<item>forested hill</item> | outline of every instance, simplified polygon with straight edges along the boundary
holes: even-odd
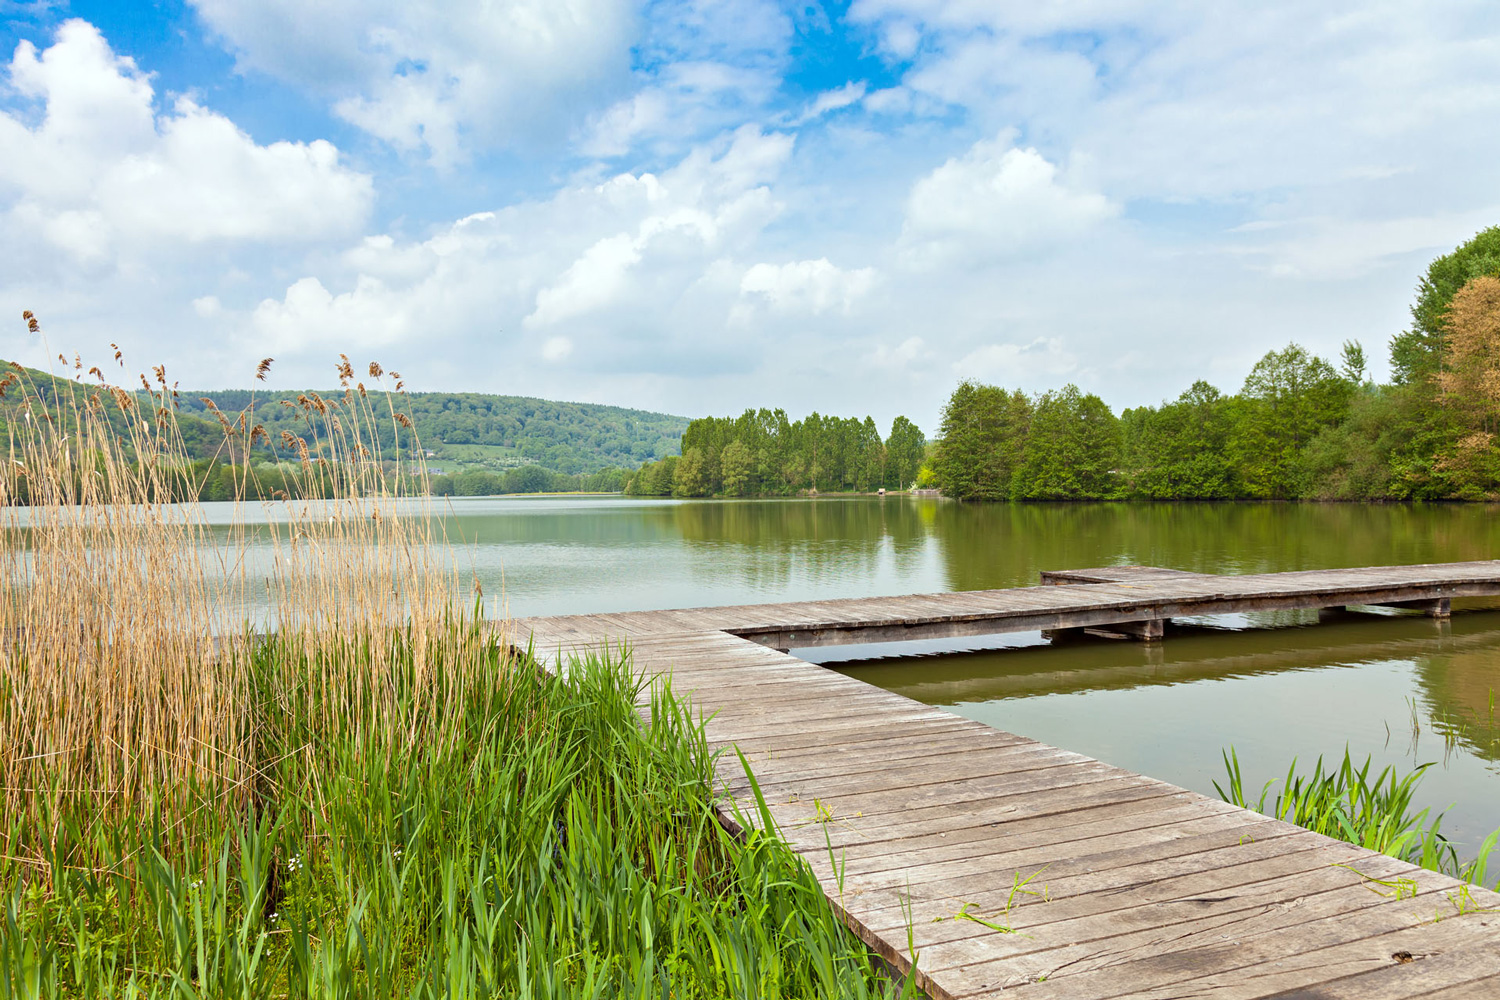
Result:
[[[502,469],[534,464],[563,474],[589,473],[612,467],[637,467],[641,462],[677,454],[681,437],[689,422],[685,417],[597,404],[550,401],[537,398],[470,393],[417,392],[404,395],[397,405],[411,417],[425,448],[434,453],[434,464],[455,470],[470,467]],[[282,399],[296,399],[298,392],[269,390],[254,392],[254,423],[262,424],[274,442],[283,430],[306,434],[299,410],[279,405]],[[224,412],[236,414],[252,404],[252,393],[246,390],[180,391],[182,409],[193,416],[207,412],[201,397],[209,398]]]

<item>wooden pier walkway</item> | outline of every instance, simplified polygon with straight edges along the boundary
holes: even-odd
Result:
[[[1170,618],[1242,611],[1385,605],[1446,615],[1454,597],[1500,595],[1500,561],[1224,577],[1131,567],[1047,573],[1044,586],[992,591],[524,619],[511,622],[511,641],[556,664],[572,654],[627,642],[640,672],[670,676],[675,691],[693,698],[715,747],[737,746],[749,760],[782,835],[807,859],[848,925],[900,971],[916,968],[917,983],[934,998],[1019,996],[1028,1000],[1074,1000],[1280,997],[1315,1000],[1500,999],[1500,895],[1067,751],[971,722],[797,659],[783,650],[819,645],[1030,630],[1096,629],[1155,641]],[[749,785],[733,753],[719,758],[724,793],[752,814]]]

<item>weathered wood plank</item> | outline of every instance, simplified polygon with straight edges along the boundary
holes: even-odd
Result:
[[[1452,597],[1500,595],[1500,561],[1219,577],[1151,567],[1110,567],[1043,574],[1044,586],[1006,590],[537,618],[503,625],[507,640],[564,669],[571,658],[628,648],[636,671],[688,699],[714,749],[738,748],[752,765],[780,832],[823,881],[831,903],[857,933],[898,968],[909,968],[908,941],[921,953],[916,980],[935,997],[991,996],[1022,986],[1025,997],[1085,999],[1199,997],[1363,998],[1500,996],[1500,949],[1494,913],[1457,913],[1454,881],[1060,749],[967,721],[778,652],[776,647],[1123,624],[1229,612],[1422,602],[1441,610]],[[749,783],[737,756],[728,752],[716,764],[727,817],[737,801],[751,823]],[[1354,868],[1372,878],[1408,880],[1415,895],[1380,897]],[[1045,902],[1014,891],[1025,877],[1047,885]],[[957,916],[966,908],[1015,930],[1008,934]],[[1471,889],[1478,905],[1500,907],[1500,896]]]

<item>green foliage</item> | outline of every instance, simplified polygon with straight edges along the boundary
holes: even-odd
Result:
[[[1319,432],[1344,420],[1355,386],[1337,374],[1331,364],[1293,343],[1281,351],[1271,351],[1254,366],[1242,389],[1230,446],[1246,497],[1284,500],[1302,495],[1300,460],[1303,449]]]
[[[1393,381],[1399,385],[1424,383],[1439,370],[1446,340],[1445,326],[1448,308],[1457,291],[1474,278],[1487,275],[1500,275],[1500,225],[1482,231],[1450,253],[1435,259],[1417,285],[1417,300],[1411,308],[1413,323],[1410,329],[1394,337],[1390,345]]]
[[[1430,816],[1430,809],[1414,810],[1416,788],[1431,763],[1421,765],[1400,778],[1391,766],[1370,779],[1371,760],[1356,768],[1347,749],[1339,767],[1326,773],[1320,756],[1311,775],[1300,775],[1294,758],[1274,800],[1267,803],[1275,780],[1267,781],[1254,805],[1247,798],[1238,757],[1232,747],[1222,754],[1227,774],[1226,787],[1214,782],[1215,791],[1226,801],[1344,841],[1480,884],[1486,876],[1488,858],[1500,836],[1500,831],[1488,837],[1475,860],[1462,862],[1454,845],[1440,831],[1443,815]]]
[[[1098,396],[1083,394],[1072,384],[1060,391],[1045,393],[1036,400],[1022,452],[1020,467],[1015,471],[1010,490],[1012,498],[1034,500],[1110,499],[1119,494],[1117,467],[1120,456],[1120,437],[1118,420]]]
[[[676,452],[678,440],[688,422],[685,417],[593,404],[561,402],[522,397],[484,394],[417,392],[402,395],[405,412],[421,429],[423,446],[432,452],[434,462],[468,458],[467,446],[479,445],[507,449],[511,466],[535,465],[557,473],[586,474],[613,467],[629,467]],[[200,396],[211,400],[224,412],[235,413],[253,405],[252,424],[262,424],[274,442],[283,431],[308,435],[296,412],[279,404],[282,397],[315,394],[227,390],[180,394],[184,415],[195,418],[210,415]],[[383,447],[395,429],[394,425],[381,427]],[[206,425],[217,435],[217,429],[211,422]]]
[[[699,721],[664,687],[644,693],[624,657],[575,661],[561,677],[543,675],[529,662],[511,664],[491,645],[492,682],[447,692],[429,710],[459,715],[458,739],[390,746],[377,719],[358,715],[336,733],[321,731],[302,712],[313,688],[260,687],[274,716],[258,771],[264,786],[254,813],[221,829],[209,828],[202,815],[151,815],[101,822],[84,815],[52,814],[17,840],[43,845],[36,865],[7,857],[0,869],[0,997],[414,997],[874,997],[898,993],[833,913],[808,866],[761,822],[741,816],[742,840],[728,834],[713,811],[714,764]],[[299,653],[271,639],[257,661],[257,681],[286,678]],[[414,671],[396,675],[412,699],[426,676]]]
[[[871,491],[915,479],[926,443],[920,430],[903,416],[894,421],[891,440],[883,443],[873,419],[827,417],[815,412],[800,421],[790,421],[783,410],[746,410],[739,418],[699,418],[690,422],[682,437],[681,456],[645,463],[625,480],[625,493],[638,496],[711,496],[788,495],[801,491]]]
[[[1157,408],[1143,407],[1123,412],[1121,422],[1124,443],[1124,463],[1130,471],[1130,494],[1144,498],[1159,500],[1226,500],[1241,495],[1236,470],[1228,454],[1234,402],[1202,379],[1173,402]]]
[[[916,481],[925,456],[927,442],[920,429],[905,416],[897,416],[893,422],[890,434],[886,443],[886,473],[884,486],[889,489],[905,489],[911,487]]]
[[[730,496],[744,496],[755,492],[756,480],[756,465],[755,456],[744,442],[736,439],[726,446],[721,455],[721,481],[723,492]]]
[[[1012,496],[1012,480],[1021,461],[1033,413],[1033,404],[1019,391],[1008,393],[1001,389],[966,380],[957,387],[942,413],[941,435],[932,460],[932,480],[944,494],[957,499],[997,500]]]
[[[1049,500],[1104,499],[1119,496],[1121,485],[1118,470],[1121,454],[1120,422],[1101,400],[1072,386],[1030,400],[1023,394],[966,381],[958,386],[943,413],[942,435],[932,461],[932,480],[945,495],[959,499],[988,500]]]

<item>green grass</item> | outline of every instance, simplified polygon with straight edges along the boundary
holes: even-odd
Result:
[[[713,767],[701,726],[666,687],[653,690],[644,722],[633,706],[641,690],[625,659],[575,661],[560,680],[510,657],[475,630],[467,640],[482,647],[488,683],[447,684],[442,670],[423,670],[410,645],[386,644],[407,660],[379,671],[394,695],[363,710],[358,700],[332,724],[313,707],[326,672],[274,637],[256,650],[257,785],[250,810],[225,822],[211,809],[149,809],[125,818],[92,809],[77,789],[44,797],[28,826],[8,829],[0,936],[0,997],[619,997],[870,997],[899,993],[833,913],[806,864],[776,837],[752,829],[740,840],[726,833],[713,812]],[[444,719],[431,738],[408,739],[431,714]],[[362,654],[357,642],[348,648],[356,669]]]
[[[1415,809],[1415,791],[1431,763],[1423,764],[1401,777],[1389,766],[1371,778],[1371,759],[1356,767],[1347,749],[1339,766],[1325,772],[1323,759],[1319,757],[1311,774],[1299,774],[1294,758],[1275,798],[1268,802],[1275,779],[1266,781],[1256,802],[1248,801],[1238,757],[1232,747],[1223,754],[1227,777],[1226,787],[1214,782],[1215,791],[1226,801],[1356,845],[1406,860],[1429,870],[1446,873],[1474,884],[1485,885],[1489,858],[1500,841],[1500,829],[1486,839],[1473,860],[1461,859],[1457,847],[1441,833],[1442,813],[1432,814],[1430,808]]]

